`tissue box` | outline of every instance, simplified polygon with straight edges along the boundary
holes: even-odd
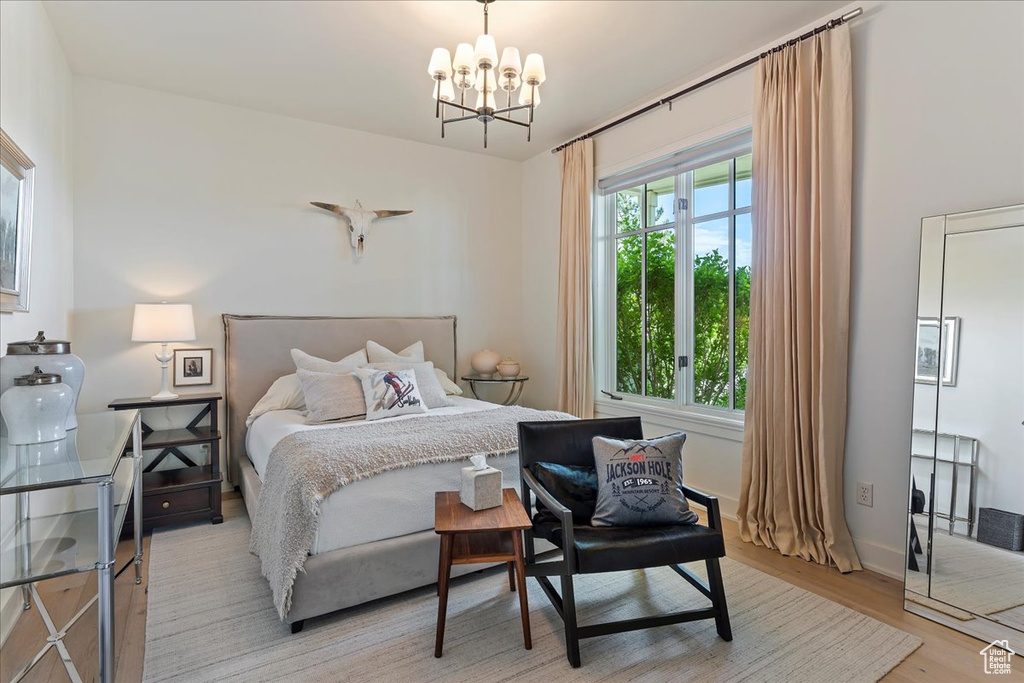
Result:
[[[489,466],[480,470],[469,467],[461,468],[461,484],[460,499],[462,503],[475,511],[502,506],[502,472]]]

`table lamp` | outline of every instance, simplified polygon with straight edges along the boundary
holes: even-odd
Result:
[[[161,390],[151,398],[155,400],[174,399],[178,396],[170,391],[168,385],[168,365],[172,358],[167,349],[169,342],[191,341],[196,339],[192,306],[188,304],[171,304],[163,302],[155,304],[136,304],[135,307],[131,340],[135,342],[156,342],[162,345],[161,353],[154,357],[160,362],[162,375]]]

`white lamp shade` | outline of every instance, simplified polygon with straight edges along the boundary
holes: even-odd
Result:
[[[440,99],[443,101],[450,102],[455,101],[454,88],[451,80],[446,79],[441,81],[435,81],[435,84],[433,94],[434,99],[438,99],[438,92],[440,88]]]
[[[486,34],[481,34],[477,39],[474,55],[477,66],[481,66],[485,64],[490,68],[497,63],[497,51],[495,42],[493,36]]]
[[[544,67],[543,59],[540,54],[532,53],[527,56],[522,74],[523,81],[528,83],[532,80],[536,80],[539,85],[546,80],[546,75]]]
[[[457,46],[453,62],[453,67],[456,72],[460,71],[467,70],[471,73],[475,67],[474,56],[474,50],[473,46],[467,43],[461,43]]]
[[[506,47],[503,51],[498,72],[503,75],[511,71],[517,76],[522,72],[522,65],[518,49],[514,47]]]
[[[449,51],[445,48],[435,48],[431,57],[428,68],[428,73],[432,78],[443,74],[446,78],[450,78],[452,74],[452,64]]]
[[[475,83],[475,87],[477,91],[481,91],[484,89],[486,81],[486,88],[488,92],[494,92],[498,87],[497,81],[498,79],[496,72],[493,70],[479,70],[476,72]]]
[[[182,341],[191,341],[196,339],[192,306],[188,304],[175,304],[159,303],[157,304],[136,304],[135,307],[131,340],[137,342],[157,342],[162,343]]]
[[[540,94],[540,90],[539,86],[532,86],[524,84],[520,93],[519,100],[519,105],[529,105],[532,103],[534,107],[539,106],[541,101]]]
[[[497,109],[496,108],[493,92],[489,91],[486,94],[486,105],[483,92],[478,93],[476,108],[478,110],[485,107],[493,109]]]

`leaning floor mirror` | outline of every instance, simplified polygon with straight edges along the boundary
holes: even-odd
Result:
[[[989,642],[1006,639],[1016,652],[1024,652],[1024,204],[1008,207],[925,218],[922,227],[911,458],[911,477],[905,593],[905,609]]]

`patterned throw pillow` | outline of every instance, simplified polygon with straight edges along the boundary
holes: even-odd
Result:
[[[360,367],[355,374],[361,379],[368,421],[407,414],[427,412],[427,408],[417,387],[414,370],[373,370]]]
[[[448,399],[446,393],[434,371],[434,364],[430,361],[421,363],[409,363],[391,362],[371,363],[365,367],[369,369],[382,370],[412,370],[415,375],[415,382],[427,408],[431,409],[451,406],[455,403]]]
[[[686,434],[681,432],[656,439],[637,441],[594,437],[593,444],[598,483],[597,505],[590,523],[594,526],[632,526],[694,523],[698,516],[691,510],[682,492],[682,469],[681,456]]]

